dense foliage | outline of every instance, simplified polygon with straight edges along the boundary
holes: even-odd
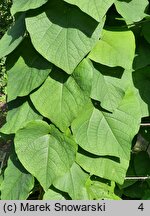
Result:
[[[0,58],[7,56],[6,65],[8,78],[7,87],[7,101],[9,110],[7,116],[7,121],[0,131],[2,136],[9,137],[13,140],[7,165],[3,170],[1,177],[1,199],[126,199],[150,199],[150,180],[138,181],[138,177],[147,177],[150,173],[149,143],[150,139],[149,128],[145,126],[149,120],[150,98],[149,94],[150,74],[150,27],[149,4],[148,0],[44,0],[14,0],[10,11],[15,20],[13,24],[0,41]],[[130,181],[129,177],[136,177]]]

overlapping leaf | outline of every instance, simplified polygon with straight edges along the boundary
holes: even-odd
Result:
[[[84,154],[78,153],[77,156],[76,162],[77,160],[77,162],[81,167],[92,175],[93,174],[98,176],[102,178],[108,179],[116,182],[120,184],[123,184],[124,180],[127,170],[129,163],[129,161],[128,160],[120,159],[120,162],[117,162],[108,158],[100,157],[94,157],[88,156]]]
[[[101,102],[101,106],[106,109],[110,111],[113,111],[118,105],[122,99],[125,93],[124,90],[125,89],[124,84],[124,79],[119,79],[121,78],[114,77],[114,74],[121,76],[122,71],[120,69],[116,68],[110,68],[99,65],[99,68],[95,69],[90,60],[88,58],[86,59],[85,59],[78,65],[73,74],[73,76],[76,81],[82,90],[91,98]],[[111,70],[110,76],[108,76],[109,71]]]
[[[100,22],[105,15],[107,11],[115,1],[116,0],[81,0],[83,1],[79,0],[64,0],[67,2],[74,5],[77,5],[81,10],[89,15],[95,19],[99,22]]]
[[[51,71],[52,65],[46,60],[41,56],[39,54],[33,47],[29,40],[25,40],[18,49],[17,51],[19,54],[19,58],[13,67],[11,67],[8,71],[8,84],[7,88],[8,96],[8,101],[14,100],[17,96],[23,96],[27,95],[33,90],[42,84],[46,79],[48,75]],[[13,54],[9,57],[9,61],[12,61],[14,58],[14,53],[11,53]]]
[[[131,69],[134,57],[135,49],[135,41],[133,33],[130,31],[117,31],[103,30],[102,37],[97,43],[90,53],[89,56],[90,59],[94,61],[111,67],[120,66],[126,69]]]
[[[133,81],[135,86],[138,90],[139,94],[138,93],[138,98],[140,103],[141,109],[141,113],[142,117],[149,116],[150,104],[150,96],[149,98],[150,92],[149,86],[150,84],[150,66],[148,66],[143,68],[142,68],[133,72]]]
[[[42,55],[48,60],[65,71],[70,75],[78,64],[91,49],[95,44],[98,39],[99,39],[101,30],[103,26],[103,21],[99,24],[87,15],[75,7],[71,6],[60,0],[56,1],[53,0],[49,2],[49,6],[47,6],[47,10],[33,17],[26,18],[26,25],[31,37],[32,42],[37,51]]]
[[[28,102],[25,102],[20,106],[9,111],[8,111],[6,120],[6,124],[1,128],[0,132],[1,132],[5,134],[9,134],[16,133],[18,129],[22,128],[25,125],[32,120],[38,119],[42,119],[42,117],[33,110]]]
[[[129,160],[130,156],[131,143],[133,138],[138,131],[140,123],[141,112],[139,103],[133,91],[129,89],[126,93],[123,99],[116,110],[112,113],[103,112],[95,108],[90,104],[86,106],[84,111],[74,120],[71,127],[76,141],[82,148],[91,153],[98,155],[106,155],[115,156],[124,159]]]
[[[64,191],[68,193],[73,200],[84,200],[89,199],[89,197],[86,188],[86,181],[88,180],[89,176],[89,175],[84,172],[76,163],[74,163],[71,168],[65,175],[60,178],[59,178],[53,183],[55,187],[62,191]]]
[[[1,186],[1,199],[4,200],[24,200],[28,198],[30,192],[34,186],[34,177],[25,170],[22,166],[18,160],[14,159],[9,159],[8,161],[8,165],[5,171],[4,178],[4,180]]]
[[[25,14],[21,14],[12,27],[9,29],[8,30],[5,34],[0,41],[0,58],[1,58],[9,54],[10,53],[20,44],[23,39],[25,32]]]
[[[39,112],[44,116],[48,118],[58,127],[63,131],[65,131],[70,125],[73,120],[84,106],[84,105],[87,101],[88,98],[84,95],[84,93],[72,77],[68,77],[65,73],[57,68],[50,73],[51,77],[48,77],[44,84],[38,89],[35,93],[31,94],[31,99],[34,105]]]
[[[122,1],[120,0],[116,0],[115,3],[116,8],[118,12],[119,13],[120,13],[123,18],[128,22],[137,22],[143,19],[146,15],[145,11],[147,6],[148,6],[149,2],[148,0],[141,0],[143,1],[135,0],[126,0]]]
[[[38,8],[39,7],[46,3],[48,0],[31,0],[33,1],[29,0],[20,0],[22,1],[18,0],[13,0],[13,3],[11,8],[11,12],[13,15],[18,12],[25,11],[32,9]]]
[[[70,168],[75,160],[76,152],[76,146],[72,139],[65,136],[55,129],[53,129],[51,135],[50,133],[51,129],[49,125],[45,122],[38,120],[37,121],[33,121],[29,123],[23,128],[17,131],[15,139],[15,147],[18,157],[23,165],[32,175],[36,177],[45,190],[47,190],[56,178],[61,176],[65,174]]]

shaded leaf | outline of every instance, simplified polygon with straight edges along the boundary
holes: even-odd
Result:
[[[42,55],[48,60],[65,71],[69,74],[71,74],[80,61],[83,59],[95,44],[98,39],[99,39],[101,30],[103,26],[103,21],[98,26],[98,23],[75,7],[69,5],[62,1],[56,1],[52,0],[47,7],[46,11],[39,14],[33,17],[28,17],[26,20],[27,31],[28,30],[31,37],[32,42],[37,51]]]
[[[17,51],[19,54],[19,58],[13,67],[12,67],[7,71],[8,75],[8,84],[7,88],[8,96],[8,101],[14,100],[17,96],[23,96],[27,95],[33,90],[42,84],[46,79],[48,75],[51,71],[52,65],[46,60],[41,56],[39,54],[33,47],[30,41],[25,39]],[[9,60],[7,61],[11,61],[14,57],[14,53],[12,53],[12,55],[8,58]],[[28,47],[28,49],[25,48]],[[9,62],[6,63],[9,64]]]
[[[9,159],[8,161],[8,165],[4,173],[4,180],[1,186],[1,199],[4,200],[24,200],[28,198],[30,192],[34,186],[34,180],[33,176],[26,171],[17,159]]]
[[[105,15],[107,11],[115,1],[116,0],[81,0],[83,1],[79,0],[64,0],[67,2],[74,5],[78,6],[81,10],[89,15],[99,22],[100,22]]]
[[[150,44],[150,20],[149,22],[145,22],[143,25],[142,31],[144,36],[148,43],[149,42]]]
[[[0,59],[5,56],[11,53],[21,42],[22,41],[25,34],[25,15],[24,13],[19,16],[19,17],[15,22],[13,26],[9,29],[8,30],[2,38],[1,37],[0,44]]]
[[[52,129],[52,134],[50,133],[51,127],[45,122],[38,120],[37,121],[33,121],[29,123],[23,128],[17,131],[15,138],[15,147],[17,155],[21,162],[24,166],[32,175],[36,177],[44,189],[47,190],[53,182],[54,180],[63,175],[69,170],[73,163],[75,159],[76,151],[76,146],[72,139],[67,137],[55,129],[55,134]]]
[[[148,67],[142,68],[133,72],[133,81],[135,86],[138,90],[138,96],[137,94],[140,103],[141,109],[141,111],[142,117],[149,116],[150,104],[150,96],[149,98],[150,92],[150,87],[149,89],[150,81],[150,66],[146,66]]]
[[[38,119],[42,119],[42,116],[39,115],[35,112],[27,101],[20,106],[9,111],[8,111],[6,119],[6,124],[1,128],[0,132],[4,133],[5,134],[9,134],[16,133],[19,129],[23,127],[29,122],[32,120]]]

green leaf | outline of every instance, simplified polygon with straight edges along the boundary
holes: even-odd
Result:
[[[14,100],[17,96],[23,96],[27,95],[33,90],[42,84],[46,79],[48,75],[51,71],[52,65],[46,60],[41,56],[39,54],[33,47],[30,41],[28,39],[24,41],[23,42],[17,51],[19,54],[19,59],[15,63],[13,67],[12,67],[7,71],[8,75],[8,84],[7,89],[8,97],[8,101]],[[9,57],[10,61],[14,58],[14,53],[11,53],[13,54]],[[28,47],[28,49],[25,48]]]
[[[149,22],[145,22],[143,25],[142,31],[144,36],[148,43],[149,42],[150,44],[150,20]]]
[[[63,175],[69,170],[73,163],[75,159],[76,153],[76,146],[73,140],[64,135],[58,131],[53,129],[51,134],[51,127],[45,122],[39,120],[33,121],[29,123],[23,128],[17,131],[15,138],[15,147],[18,157],[25,168],[34,176],[35,176],[45,190],[47,190],[53,182],[54,180]]]
[[[146,66],[148,67],[142,68],[133,72],[133,81],[135,86],[138,90],[138,96],[137,94],[141,108],[141,111],[142,117],[149,116],[150,99],[149,94],[150,96],[150,87],[149,89],[150,81],[150,66]]]
[[[84,93],[85,94],[89,97],[91,93],[93,78],[93,72],[94,68],[91,61],[89,60],[91,59],[85,58],[84,58],[76,68],[73,73],[72,75],[76,82],[80,87]],[[86,80],[85,78],[86,76]]]
[[[150,160],[149,156],[147,152],[139,152],[139,153],[135,155],[134,160],[134,167],[136,175],[137,176],[149,176],[150,174],[150,168],[149,163],[150,165]]]
[[[89,175],[96,175],[102,178],[108,179],[112,181],[114,181],[120,184],[123,184],[126,173],[129,163],[129,161],[121,158],[120,161],[121,162],[117,162],[108,158],[100,157],[94,157],[88,156],[85,154],[78,153],[76,159],[77,163],[85,170],[91,174]]]
[[[89,191],[88,191],[93,199],[96,200],[100,200],[104,199],[109,200],[120,200],[120,199],[116,194],[115,196],[114,189],[114,184],[110,185],[109,185],[105,183],[103,183],[99,181],[91,181],[91,186],[89,187]]]
[[[137,42],[136,53],[135,58],[133,64],[133,66],[134,70],[138,70],[139,69],[147,66],[150,65],[150,44],[141,37],[140,37],[138,41]]]
[[[99,70],[94,69],[93,77],[93,81],[91,93],[91,98],[101,102],[101,106],[105,109],[110,110],[108,111],[113,111],[116,109],[123,98],[125,94],[124,87],[124,80],[116,77],[113,77],[113,70],[116,71],[114,70],[116,69],[112,69],[112,76],[108,76],[107,72],[105,76],[103,73],[103,67],[99,67]]]
[[[25,11],[32,9],[38,8],[39,7],[46,3],[48,0],[31,0],[33,1],[29,0],[20,0],[22,1],[18,0],[13,0],[13,3],[11,9],[11,14],[13,15],[18,12]]]
[[[106,155],[115,156],[124,159],[129,160],[130,156],[131,144],[133,138],[136,134],[138,132],[141,119],[141,116],[139,103],[132,89],[128,89],[123,99],[116,110],[112,113],[103,112],[95,108],[90,104],[86,105],[84,110],[73,122],[71,126],[75,140],[83,149],[91,153],[98,155]]]
[[[147,5],[148,7],[149,1],[147,0],[141,0],[143,1],[135,0],[130,0],[132,1],[127,0],[121,1],[123,0],[116,0],[115,3],[116,8],[119,14],[121,14],[122,17],[128,22],[137,22],[143,19],[147,14],[145,12]]]
[[[22,41],[25,34],[25,14],[23,14],[25,13],[21,14],[15,22],[13,26],[9,29],[8,30],[5,34],[0,41],[0,59],[5,56],[11,53],[21,42]]]
[[[102,22],[99,24],[87,15],[82,12],[75,7],[69,5],[62,1],[57,1],[51,0],[45,11],[33,17],[28,17],[26,20],[27,31],[28,30],[31,37],[32,42],[37,51],[42,55],[48,60],[65,71],[69,74],[71,74],[75,68],[79,63],[88,53],[95,44],[98,39],[99,39],[101,30],[104,22]]]
[[[83,1],[79,0],[64,0],[67,2],[74,5],[78,6],[81,10],[89,15],[99,22],[100,22],[105,15],[107,11],[115,1],[116,0],[81,0]]]
[[[4,173],[4,180],[1,186],[1,199],[4,200],[24,200],[28,198],[29,194],[32,189],[34,185],[34,179],[32,175],[27,172],[17,159],[11,157],[8,161],[8,165]]]
[[[23,127],[29,122],[33,120],[40,119],[42,119],[42,116],[38,115],[32,108],[30,104],[27,101],[20,106],[9,111],[8,111],[6,119],[6,124],[0,129],[0,133],[1,132],[5,134],[9,134],[16,133],[19,129]]]
[[[55,190],[49,189],[44,193],[43,200],[65,200],[65,198],[63,197],[64,196],[59,193],[54,191]]]
[[[76,163],[74,163],[71,168],[65,175],[60,178],[59,178],[53,183],[55,187],[62,191],[64,191],[68,193],[73,200],[87,200],[89,198],[86,189],[86,181],[88,180],[89,176],[89,175],[84,172]]]
[[[69,77],[62,71],[57,68],[49,74],[52,77],[48,77],[44,84],[35,92],[30,96],[33,103],[37,110],[44,116],[50,119],[56,126],[60,128],[60,130],[65,131],[70,125],[74,118],[76,118],[81,109],[83,109],[84,105],[87,101],[88,98],[85,96],[83,92],[75,81],[71,76]]]
[[[132,31],[117,31],[103,30],[101,39],[99,40],[88,56],[90,59],[94,61],[111,67],[120,66],[126,69],[131,69],[134,57],[135,49],[135,40]]]

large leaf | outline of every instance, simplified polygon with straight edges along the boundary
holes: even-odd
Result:
[[[31,0],[33,1],[29,0],[20,0],[22,1],[18,0],[13,0],[13,3],[11,8],[11,12],[13,15],[18,12],[25,11],[32,9],[38,8],[39,7],[46,3],[48,0]]]
[[[123,0],[125,1],[120,0],[116,0],[115,3],[116,8],[118,12],[119,13],[120,13],[123,18],[128,22],[136,22],[142,20],[146,15],[145,11],[147,6],[148,6],[149,2],[148,0],[141,0],[143,1],[135,0]]]
[[[10,158],[8,161],[8,165],[4,173],[4,180],[1,186],[1,199],[4,200],[24,200],[28,198],[29,194],[32,189],[34,185],[34,177],[25,170],[18,160],[14,158]]]
[[[59,0],[53,0],[49,2],[49,6],[47,6],[46,11],[39,14],[33,17],[26,18],[26,25],[31,37],[32,42],[37,51],[41,54],[48,60],[67,72],[67,73],[71,74],[75,68],[78,64],[91,49],[95,44],[98,39],[99,39],[101,30],[103,26],[103,21],[99,26],[98,23],[78,9]]]
[[[31,99],[34,105],[39,112],[44,116],[48,118],[58,127],[63,131],[65,131],[70,125],[73,120],[78,114],[83,107],[86,101],[87,101],[87,97],[85,97],[83,92],[73,78],[71,77],[68,78],[66,74],[62,71],[57,68],[53,71],[52,71],[50,75],[45,82],[35,93],[31,94]]]
[[[17,51],[19,54],[19,58],[12,68],[11,67],[8,71],[8,84],[7,89],[8,97],[8,101],[14,100],[17,96],[23,96],[27,95],[33,90],[39,86],[44,82],[51,70],[52,65],[46,60],[41,56],[39,54],[33,47],[30,41],[29,40],[25,40],[18,49]],[[14,54],[13,52],[11,56],[9,56],[9,61],[10,61],[14,58]],[[25,48],[28,47],[28,49]]]
[[[107,11],[115,1],[116,0],[81,0],[83,1],[79,0],[64,0],[67,2],[74,5],[77,5],[81,10],[89,15],[98,21],[98,22],[102,20],[102,19],[105,15]]]
[[[38,119],[42,119],[42,116],[41,116],[34,111],[31,106],[27,101],[20,106],[9,111],[8,111],[6,119],[6,124],[1,128],[0,132],[4,133],[5,134],[9,134],[16,133],[18,129],[19,129],[25,126],[25,124],[26,124],[32,120]]]
[[[76,141],[82,148],[91,153],[98,155],[106,155],[115,156],[124,159],[129,160],[130,156],[131,144],[133,138],[137,133],[139,128],[141,115],[140,106],[138,101],[133,91],[129,89],[126,93],[123,99],[116,110],[112,113],[103,112],[95,108],[90,104],[86,106],[84,111],[74,120],[71,127]]]
[[[103,30],[102,34],[102,38],[100,39],[92,50],[89,55],[89,58],[94,61],[111,67],[120,66],[126,69],[131,69],[134,57],[135,49],[135,41],[133,33],[130,31],[117,31]]]
[[[21,14],[15,22],[13,26],[9,29],[8,30],[5,34],[0,41],[0,59],[5,56],[12,52],[21,42],[22,41],[25,34],[25,14]]]
[[[94,157],[88,156],[84,154],[78,153],[77,156],[76,160],[77,162],[81,167],[92,175],[93,174],[98,176],[102,178],[108,179],[116,182],[120,184],[123,184],[126,173],[129,163],[129,161],[128,160],[120,159],[120,162],[117,162],[108,158],[100,157]]]
[[[68,193],[73,200],[84,200],[89,198],[86,189],[86,181],[88,180],[89,176],[89,175],[82,170],[76,163],[74,163],[71,168],[65,175],[60,178],[59,178],[53,183],[55,187],[62,191],[64,191]]]
[[[150,104],[150,96],[149,98],[150,92],[150,87],[149,89],[150,83],[150,66],[146,66],[148,67],[142,68],[133,72],[133,81],[135,86],[138,90],[139,94],[138,93],[138,98],[140,103],[141,109],[142,117],[149,116]]]
[[[76,150],[76,146],[72,139],[65,136],[55,129],[51,130],[51,127],[45,122],[38,120],[37,121],[33,121],[29,123],[23,128],[17,131],[15,138],[15,146],[16,152],[21,162],[24,166],[32,175],[36,177],[46,191],[56,178],[60,176],[65,174],[70,168],[75,160]],[[53,133],[51,135],[50,130]]]

